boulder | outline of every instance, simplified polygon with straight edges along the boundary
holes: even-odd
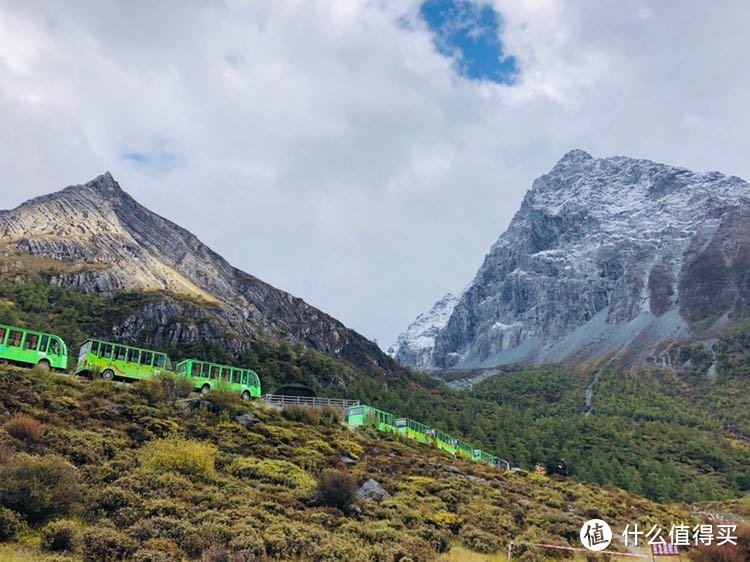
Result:
[[[357,491],[358,498],[368,501],[372,500],[377,501],[381,501],[392,496],[376,481],[372,479],[367,479]]]

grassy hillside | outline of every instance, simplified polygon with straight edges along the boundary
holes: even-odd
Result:
[[[497,552],[511,539],[521,545],[517,552],[525,560],[545,559],[543,555],[522,545],[526,542],[576,543],[582,521],[597,515],[619,526],[635,521],[664,524],[691,520],[685,512],[613,489],[582,485],[572,480],[501,472],[452,459],[435,450],[348,429],[328,413],[291,412],[284,417],[258,403],[240,403],[220,394],[202,401],[168,379],[131,385],[81,382],[72,377],[0,365],[0,504],[3,559],[108,560],[253,560],[257,559],[354,560],[429,560],[456,545],[475,552]],[[392,496],[382,501],[352,500],[352,490],[372,477]],[[356,459],[354,465],[342,465],[341,455]],[[62,559],[54,551],[69,551]]]

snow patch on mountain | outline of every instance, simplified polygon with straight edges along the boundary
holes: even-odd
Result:
[[[460,297],[448,292],[432,306],[429,312],[419,315],[398,338],[396,342],[389,347],[388,354],[401,363],[412,365],[419,369],[424,368],[430,363],[430,355],[435,343],[434,339],[437,334],[447,323]]]

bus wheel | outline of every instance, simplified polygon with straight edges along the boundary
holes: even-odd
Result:
[[[46,371],[49,371],[50,367],[50,362],[45,359],[41,359],[37,364],[40,368]]]
[[[247,390],[243,392],[241,396],[243,401],[244,399],[245,401],[250,400],[251,396],[249,392]]]
[[[201,388],[201,392],[200,390],[202,396],[207,397],[210,393],[210,385],[206,384]]]
[[[104,370],[101,376],[104,380],[110,381],[114,379],[114,373],[111,369],[108,369]]]

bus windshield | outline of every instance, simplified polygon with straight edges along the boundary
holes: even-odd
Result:
[[[81,347],[79,353],[79,359],[83,358],[88,352],[90,350],[91,346],[91,341],[86,341]]]

